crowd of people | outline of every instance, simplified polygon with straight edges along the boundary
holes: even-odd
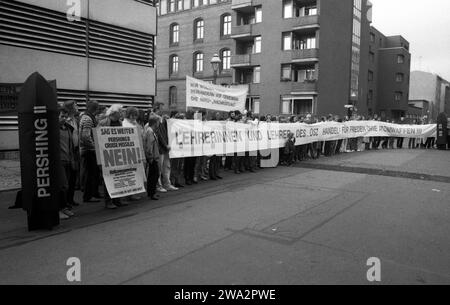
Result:
[[[147,196],[152,200],[160,200],[159,193],[173,192],[190,185],[197,184],[202,181],[223,179],[221,171],[229,171],[238,174],[245,172],[253,173],[261,169],[261,160],[265,158],[259,154],[248,153],[219,156],[205,156],[170,159],[169,155],[171,148],[169,143],[167,122],[168,118],[198,120],[238,122],[257,125],[262,122],[297,123],[313,124],[327,121],[342,122],[352,120],[382,120],[376,115],[367,118],[357,115],[343,118],[331,114],[326,117],[319,117],[311,115],[277,116],[269,115],[261,116],[248,112],[233,111],[228,113],[215,112],[211,113],[204,110],[181,112],[172,111],[169,115],[157,110],[147,113],[134,107],[125,108],[117,103],[107,108],[94,101],[88,101],[84,112],[80,113],[75,101],[67,101],[60,108],[60,143],[64,182],[60,211],[60,219],[67,219],[75,215],[74,208],[80,205],[74,198],[75,191],[80,190],[83,194],[82,199],[84,203],[99,202],[103,199],[107,209],[114,209],[127,205],[129,201],[141,200],[139,196],[111,199],[102,178],[101,169],[97,164],[94,139],[94,129],[98,126],[113,126],[136,127],[140,130],[145,156],[145,164],[147,176]],[[358,138],[319,142],[296,146],[294,134],[289,134],[285,147],[280,148],[280,164],[290,166],[303,160],[316,159],[322,156],[328,157],[338,154],[356,151],[384,149],[404,148],[403,138],[383,137]],[[434,147],[434,137],[424,140],[411,138],[407,144],[410,149]],[[407,122],[402,117],[399,122],[390,121],[391,123],[406,124],[429,124],[423,120]],[[99,191],[103,185],[103,192]]]

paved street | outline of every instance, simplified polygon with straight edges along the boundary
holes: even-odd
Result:
[[[294,167],[281,167],[240,175],[226,174],[226,179],[221,182],[207,182],[166,195],[157,203],[144,200],[115,211],[104,210],[101,204],[84,205],[78,209],[77,216],[51,232],[26,232],[25,212],[18,210],[6,210],[13,203],[14,193],[0,192],[0,284],[66,284],[66,259],[77,256],[81,261],[82,284],[370,284],[366,277],[368,257],[378,257],[381,261],[381,284],[450,284],[450,152],[429,150],[387,150],[348,154],[300,164]]]

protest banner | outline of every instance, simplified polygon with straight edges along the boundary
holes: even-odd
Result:
[[[326,122],[314,124],[290,123],[271,123],[261,122],[257,124],[247,124],[230,122],[186,120],[176,120],[170,119],[168,123],[169,142],[172,149],[170,153],[170,158],[177,158],[214,155],[221,155],[260,150],[280,148],[284,146],[289,133],[293,133],[296,145],[300,145],[323,141],[328,141],[361,137],[389,137],[424,138],[436,136],[436,125],[401,125],[375,121],[351,121],[343,123],[333,122]]]
[[[238,110],[243,112],[245,109],[245,104],[248,91],[248,86],[236,87],[226,87],[212,84],[187,76],[186,77],[186,107],[201,108],[226,112]]]
[[[96,148],[97,163],[102,166],[102,172],[107,190],[111,198],[118,198],[145,192],[144,184],[145,182],[145,171],[143,163],[145,157],[142,146],[141,137],[137,128],[113,127],[99,127],[95,129],[94,137]]]

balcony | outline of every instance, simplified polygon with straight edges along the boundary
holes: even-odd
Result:
[[[249,90],[248,94],[251,95],[261,95],[261,89],[260,91],[261,84],[257,83],[259,84],[252,83],[250,84],[249,85]]]
[[[315,48],[317,49],[306,49],[292,50],[291,52],[292,62],[309,62],[318,61],[319,55],[319,49]]]
[[[317,81],[313,80],[309,81],[301,82],[291,82],[291,94],[298,93],[313,93],[317,92]]]
[[[291,26],[295,32],[296,29],[297,30],[308,29],[319,28],[319,16],[317,15],[313,15],[311,16],[305,16],[293,18],[289,21],[291,22]]]
[[[231,9],[236,10],[250,10],[254,9],[251,7],[262,5],[262,0],[232,0]]]
[[[236,67],[247,67],[251,66],[251,54],[242,54],[240,55],[233,55],[231,59],[231,67],[235,68]]]
[[[246,8],[244,7],[252,6],[252,0],[232,0],[232,4],[231,8],[233,9]]]
[[[231,38],[236,39],[248,37],[251,37],[252,35],[252,25],[250,24],[246,25],[234,26],[232,26],[231,34]]]

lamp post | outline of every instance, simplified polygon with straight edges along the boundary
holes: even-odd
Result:
[[[214,55],[210,62],[211,63],[214,74],[213,80],[213,84],[216,84],[217,80],[217,77],[220,65],[222,61],[221,60],[218,54],[214,54]]]

